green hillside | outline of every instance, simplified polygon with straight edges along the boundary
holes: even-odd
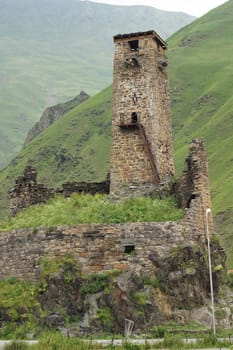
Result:
[[[175,153],[177,172],[181,171],[187,151],[187,146],[191,139],[197,137],[203,137],[206,141],[209,158],[210,176],[214,211],[220,229],[230,249],[232,231],[233,197],[233,159],[232,155],[233,143],[233,135],[232,131],[233,117],[232,77],[233,73],[233,45],[232,41],[233,31],[232,21],[233,11],[233,0],[231,0],[193,23],[176,34],[169,40],[169,61],[175,145]],[[21,173],[28,160],[37,167],[40,181],[50,184],[58,185],[65,181],[72,180],[102,180],[109,170],[111,102],[111,89],[109,88],[85,102],[73,110],[49,128],[26,147],[10,165],[10,166],[0,173],[1,191],[3,198],[7,187],[14,178]]]
[[[39,118],[46,107],[65,101],[75,96],[82,90],[92,95],[109,85],[112,80],[112,55],[113,51],[112,36],[122,31],[126,32],[156,28],[163,36],[167,37],[183,26],[192,21],[193,17],[180,13],[167,12],[144,6],[134,6],[130,7],[105,5],[87,1],[71,0],[0,0],[0,45],[1,49],[0,62],[0,120],[1,124],[0,137],[0,170],[15,155],[22,145],[28,131]]]
[[[232,36],[233,32],[232,24],[233,8],[233,0],[229,2],[208,14],[175,35],[169,41],[169,59],[172,96],[173,115],[177,164],[180,170],[186,151],[186,145],[190,138],[203,137],[206,141],[208,148],[211,182],[215,211],[221,211],[233,206],[232,196],[233,192],[233,161],[232,157],[233,135],[232,131],[233,121],[233,98],[232,93],[233,83],[233,64],[232,60],[233,50]]]
[[[6,199],[6,190],[13,185],[16,176],[20,175],[28,162],[35,166],[38,172],[38,181],[56,187],[60,186],[63,182],[72,181],[100,181],[104,179],[109,171],[110,161],[111,125],[111,88],[107,88],[100,93],[84,102],[53,124],[28,144],[9,165],[7,168],[0,172],[0,216],[5,215]]]

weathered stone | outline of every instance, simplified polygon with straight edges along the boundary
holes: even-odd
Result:
[[[169,87],[166,68],[167,60],[165,55],[166,43],[153,31],[119,35],[114,37],[115,47],[113,91],[112,143],[111,164],[111,194],[125,192],[125,188],[134,193],[138,191],[145,194],[153,190],[162,182],[166,182],[174,173],[173,149],[172,142]]]
[[[109,180],[98,183],[75,182],[63,184],[61,189],[57,189],[47,188],[45,185],[37,183],[37,177],[36,168],[29,166],[27,166],[24,171],[24,175],[17,178],[15,185],[9,192],[10,204],[9,215],[14,216],[24,209],[34,205],[46,202],[50,198],[51,198],[56,194],[61,194],[67,197],[71,196],[74,193],[87,193],[91,194],[102,193],[109,193]]]
[[[210,235],[213,231],[213,220],[211,212],[207,215],[206,210],[211,207],[211,199],[209,183],[208,168],[208,163],[203,140],[196,139],[191,142],[189,150],[190,150],[189,155],[186,160],[186,167],[181,177],[180,177],[175,185],[175,191],[180,198],[181,206],[186,209],[185,221],[189,224],[195,226],[206,235],[207,221],[208,220]]]
[[[51,276],[41,297],[42,306],[50,311],[47,325],[62,326],[64,321],[53,311],[58,307],[64,308],[69,315],[78,314],[83,318],[78,326],[78,333],[94,332],[101,329],[123,331],[126,317],[134,321],[136,331],[144,330],[147,326],[159,324],[172,318],[183,322],[197,317],[186,309],[204,306],[209,298],[209,275],[206,248],[207,223],[212,237],[213,232],[212,217],[210,213],[207,218],[206,208],[211,208],[208,174],[208,165],[203,141],[197,139],[192,142],[184,173],[173,187],[169,181],[174,172],[170,112],[170,101],[166,69],[167,61],[164,52],[166,44],[154,31],[119,35],[114,38],[116,45],[114,68],[113,107],[113,130],[111,181],[111,197],[119,200],[124,196],[151,194],[154,190],[162,197],[172,193],[179,196],[181,206],[186,209],[185,217],[180,222],[144,223],[134,223],[110,225],[80,225],[20,230],[0,233],[1,255],[0,268],[0,278],[14,277],[38,281],[40,277],[40,259],[45,256],[58,258],[68,254],[72,255],[79,267],[81,274],[96,274],[114,269],[120,274],[113,282],[111,287],[97,295],[81,295],[81,281],[77,277],[67,286],[61,275]],[[10,193],[12,215],[33,204],[43,202],[55,192],[37,183],[35,169],[27,167],[23,176],[17,178],[15,187]],[[215,297],[217,300],[222,271],[219,266],[224,268],[225,256],[217,241],[212,238],[211,243],[214,289]],[[68,183],[56,192],[69,196],[72,192],[107,193],[109,188],[109,180],[100,184]],[[200,318],[210,326],[210,315],[204,310]]]

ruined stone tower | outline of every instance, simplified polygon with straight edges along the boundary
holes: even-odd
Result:
[[[113,90],[112,140],[111,169],[111,193],[121,192],[123,187],[144,189],[149,187],[153,188],[167,181],[174,173],[173,151],[171,125],[170,100],[167,70],[167,60],[165,53],[167,46],[157,33],[153,31],[141,32],[114,36],[115,48]]]

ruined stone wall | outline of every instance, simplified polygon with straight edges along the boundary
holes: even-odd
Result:
[[[48,188],[42,184],[37,184],[37,176],[35,168],[31,167],[32,166],[27,166],[24,171],[24,174],[16,179],[15,185],[9,192],[10,205],[9,214],[12,216],[16,215],[19,212],[26,208],[36,204],[43,203],[54,195],[54,190]]]
[[[191,231],[186,225],[176,222],[172,222],[158,223],[153,222],[149,223],[135,223],[111,225],[90,225],[64,226],[50,227],[52,228],[24,229],[14,230],[10,232],[1,232],[0,237],[1,254],[0,267],[0,279],[5,278],[14,277],[35,280],[39,277],[39,259],[45,256],[58,257],[67,254],[71,254],[78,262],[82,271],[86,273],[101,272],[109,270],[127,270],[135,264],[140,264],[144,270],[150,269],[152,263],[151,258],[152,253],[161,259],[165,256],[169,255],[169,251],[178,247],[189,245],[194,246],[202,242],[200,234],[196,231]]]
[[[109,193],[109,185],[110,187],[109,180],[107,180],[102,182],[98,183],[75,182],[66,183],[62,185],[62,189],[61,190],[57,190],[57,192],[62,194],[66,197],[70,196],[74,193],[88,193],[93,195],[97,193],[101,193],[105,194]]]
[[[37,179],[36,169],[30,166],[27,166],[24,171],[24,174],[16,179],[15,185],[9,192],[10,205],[9,214],[14,217],[15,215],[24,209],[34,205],[46,202],[50,198],[51,198],[56,194],[60,194],[66,197],[70,196],[74,193],[88,193],[92,194],[101,193],[109,193],[109,180],[99,183],[73,182],[63,184],[62,188],[55,190],[51,188],[47,188],[45,185],[37,183]]]
[[[208,161],[203,140],[196,139],[191,142],[189,149],[189,154],[185,162],[186,162],[185,169],[182,176],[178,181],[176,187],[176,191],[180,198],[182,207],[188,209],[185,220],[193,226],[194,225],[206,235],[206,225],[208,219],[210,234],[213,230],[213,219],[211,213],[206,214],[206,210],[211,207],[211,199],[209,183],[208,168]]]
[[[170,103],[168,80],[166,68],[167,64],[167,60],[164,53],[165,47],[164,42],[159,39],[154,32],[146,32],[120,36],[115,37],[114,79],[113,80],[113,105],[112,128],[111,178],[111,193],[118,192],[122,185],[153,184],[156,182],[164,181],[170,176],[174,174],[173,151],[172,143]],[[147,140],[150,146],[153,158],[155,161],[159,180],[155,178],[154,174],[145,144],[138,128],[128,125],[137,123],[143,126]],[[138,40],[138,49],[132,49],[129,42]]]

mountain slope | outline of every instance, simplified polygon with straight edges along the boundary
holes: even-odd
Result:
[[[211,181],[213,189],[213,198],[216,212],[233,206],[232,199],[229,195],[233,189],[233,166],[232,157],[233,135],[232,131],[233,119],[233,99],[232,95],[233,81],[233,67],[232,58],[233,52],[232,37],[233,31],[232,27],[233,1],[231,0],[200,19],[171,38],[169,42],[170,46],[169,54],[170,74],[172,93],[174,130],[176,138],[175,146],[178,160],[178,168],[180,168],[186,149],[185,145],[191,138],[202,137],[206,140],[208,147]]]
[[[0,45],[1,49],[0,62],[0,119],[1,123],[0,140],[0,169],[18,151],[24,140],[28,131],[37,120],[46,107],[69,99],[76,95],[78,91],[84,90],[89,94],[94,94],[110,84],[112,79],[112,55],[113,51],[112,36],[122,31],[127,32],[148,29],[156,27],[161,34],[166,37],[193,20],[193,17],[180,13],[167,12],[144,6],[134,6],[130,7],[105,5],[86,1],[72,0],[0,0]]]
[[[233,99],[232,95],[233,83],[233,63],[231,59],[233,55],[233,46],[232,42],[233,30],[231,23],[233,12],[233,0],[231,0],[180,31],[169,40],[169,60],[174,131],[176,168],[180,173],[187,151],[187,147],[192,138],[203,137],[206,141],[209,158],[210,178],[212,192],[214,213],[217,217],[218,228],[226,235],[224,240],[230,250],[232,230],[233,199],[233,159],[232,155],[233,143],[232,123],[233,119]],[[49,128],[26,147],[12,163],[0,174],[1,190],[4,196],[4,188],[21,172],[29,159],[38,169],[40,181],[58,185],[62,182],[73,179],[79,180],[90,179],[102,180],[106,175],[109,169],[111,102],[111,92],[110,87],[94,97],[83,103]],[[67,156],[61,165],[60,159],[62,154]],[[49,173],[49,167],[53,170]],[[229,261],[232,266],[233,261]]]
[[[64,103],[61,103],[51,107],[49,107],[45,110],[40,119],[29,131],[25,140],[24,145],[28,144],[29,142],[55,122],[59,119],[65,114],[89,98],[89,97],[85,92],[81,91],[80,94],[71,100]]]
[[[5,169],[0,172],[0,217],[6,215],[7,197],[7,189],[11,187],[14,183],[15,177],[21,174],[25,166],[29,163],[35,166],[38,171],[38,181],[56,187],[60,186],[63,182],[74,181],[100,181],[104,179],[109,171],[111,134],[111,88],[107,88],[97,95],[87,100],[69,112],[32,140]]]

